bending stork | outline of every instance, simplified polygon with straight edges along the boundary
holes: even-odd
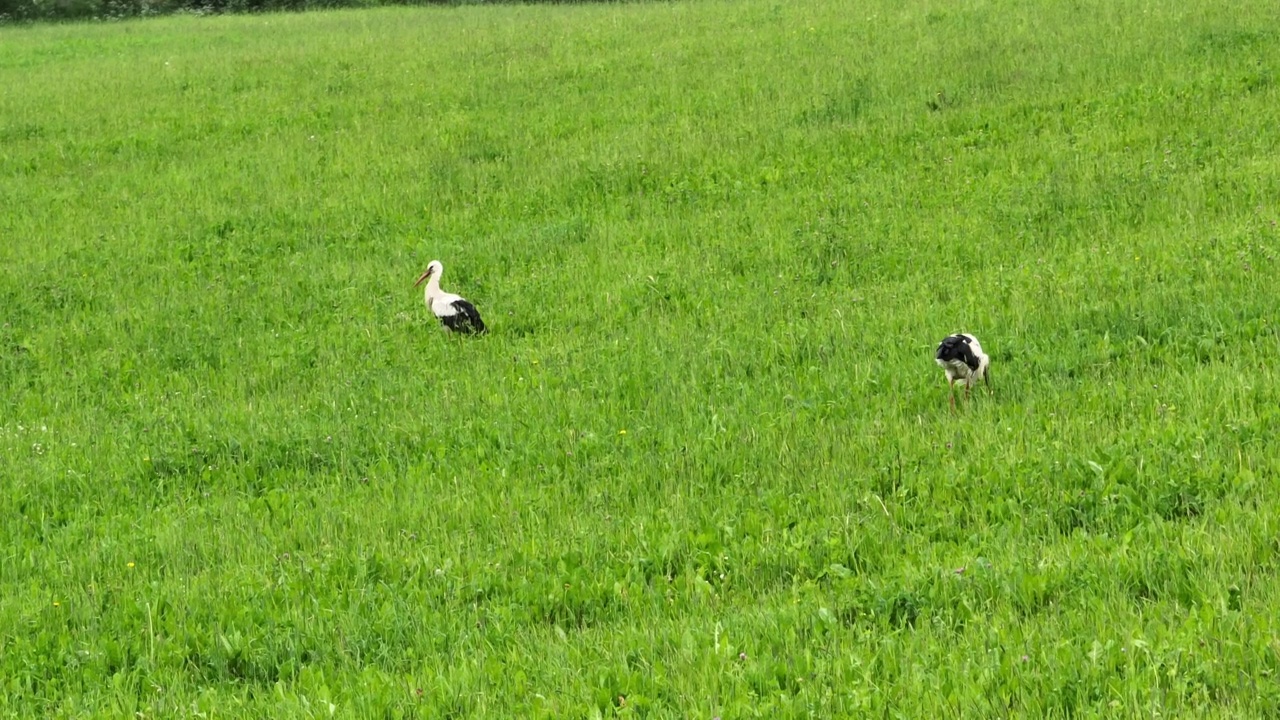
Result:
[[[935,356],[937,364],[944,369],[949,385],[950,408],[955,409],[954,385],[958,381],[965,384],[965,399],[969,397],[970,389],[980,378],[990,391],[989,370],[989,358],[983,351],[976,337],[970,334],[960,333],[947,336],[938,346]]]
[[[447,329],[454,332],[470,334],[487,332],[485,326],[476,308],[469,302],[458,295],[442,291],[439,286],[440,278],[443,272],[443,265],[438,261],[433,260],[415,283],[415,287],[427,280],[424,294],[425,304]]]

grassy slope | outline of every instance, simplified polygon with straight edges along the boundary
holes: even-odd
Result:
[[[1280,710],[1278,404],[1275,254],[1280,237],[1280,8],[1268,2],[869,2],[821,1],[348,12],[0,29],[0,712],[310,716],[394,714],[568,717],[651,711],[666,717],[826,716],[872,711],[911,716],[1179,711],[1228,715]],[[996,394],[950,416],[932,345],[957,328],[976,332],[993,355]],[[475,299],[494,331],[482,341],[456,343],[434,330],[410,282],[433,256],[446,262],[445,285]]]

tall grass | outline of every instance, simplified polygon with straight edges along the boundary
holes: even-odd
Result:
[[[0,577],[0,712],[12,716],[764,717],[1157,715],[1262,716],[1278,712],[1280,388],[1277,367],[1280,7],[1264,2],[746,2],[400,9],[0,29]],[[992,355],[994,388],[951,413],[932,347],[955,330],[975,332]],[[429,259],[445,262],[444,285],[477,303],[492,333],[473,342],[444,336],[410,285]]]

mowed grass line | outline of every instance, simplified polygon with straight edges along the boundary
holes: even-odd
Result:
[[[1278,9],[1266,3],[873,3],[860,8],[823,1],[376,10],[0,29],[0,513],[0,712],[10,715],[728,717],[860,716],[1266,715],[1277,711],[1276,329]],[[932,348],[945,333],[972,330],[992,354],[995,391],[951,416]],[[410,284],[431,258],[445,262],[444,286],[475,300],[494,331],[473,343],[442,336]]]

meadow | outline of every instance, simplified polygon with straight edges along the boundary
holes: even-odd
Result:
[[[1280,712],[1280,281],[1280,4],[1258,0],[677,1],[657,3],[392,9],[0,27],[0,717],[647,717],[651,718],[1273,716]],[[992,357],[992,387],[952,412],[932,351],[943,335],[973,331]],[[445,263],[443,286],[475,301],[492,331],[479,339],[447,337],[411,283],[433,258]]]

